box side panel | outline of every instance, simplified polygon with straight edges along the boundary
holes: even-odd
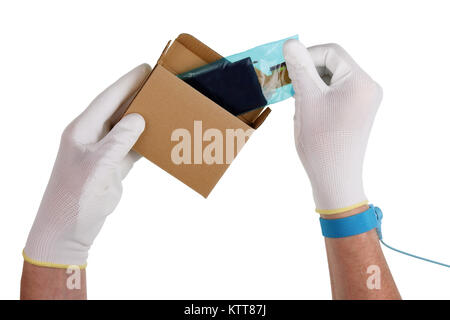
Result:
[[[140,114],[146,119],[146,128],[133,149],[201,194],[206,197],[221,177],[228,167],[227,160],[227,151],[226,144],[231,142],[227,138],[227,129],[241,129],[250,133],[254,130],[216,104],[193,89],[159,64],[154,70],[139,94],[134,100],[128,110],[126,114],[135,112]],[[176,164],[172,155],[175,146],[179,146],[181,141],[186,142],[185,136],[172,140],[173,133],[189,133],[190,139],[186,141],[190,147],[183,150],[183,154],[190,150],[191,154],[189,158],[192,164]],[[223,155],[217,157],[221,163],[207,164],[203,152],[212,141],[216,142],[217,139],[222,139],[222,143],[218,144],[217,152]],[[221,136],[215,135],[211,141],[202,141],[202,135],[209,129],[217,129],[213,132]],[[198,154],[195,150],[200,150],[199,164],[193,164]],[[235,154],[237,141],[233,139]],[[194,121],[196,125],[197,131],[194,130]],[[199,131],[199,122],[201,127]]]

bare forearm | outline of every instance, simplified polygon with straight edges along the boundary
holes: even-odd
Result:
[[[401,298],[387,264],[380,246],[376,230],[372,229],[371,231],[357,235],[343,238],[325,238],[326,249],[329,267],[333,299],[399,299]],[[367,210],[366,206],[332,217],[321,216],[325,218],[340,218],[358,213]]]
[[[27,262],[24,262],[21,283],[21,291],[20,298],[23,300],[45,300],[49,299],[62,300],[83,300],[87,298],[86,289],[86,271],[77,269],[64,269],[41,267],[33,265]]]

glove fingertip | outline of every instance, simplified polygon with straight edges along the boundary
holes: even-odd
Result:
[[[301,64],[303,59],[302,60],[302,56],[304,56],[307,51],[306,47],[298,40],[294,39],[289,39],[291,40],[287,40],[283,46],[283,54],[287,63],[294,64]]]

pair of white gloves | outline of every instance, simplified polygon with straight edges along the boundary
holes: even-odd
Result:
[[[25,260],[35,265],[64,268],[75,265],[85,268],[89,249],[108,215],[114,210],[120,199],[122,191],[122,181],[140,155],[131,150],[145,127],[145,120],[139,114],[129,114],[114,125],[115,121],[124,111],[151,71],[150,67],[144,64],[129,72],[97,97],[82,114],[75,119],[64,131],[54,168],[23,253]],[[311,182],[317,212],[324,214],[333,214],[349,210],[368,203],[363,189],[362,172],[364,155],[371,127],[382,96],[382,91],[379,85],[370,78],[341,47],[335,44],[321,45],[306,49],[298,40],[289,40],[284,47],[284,54],[289,74],[295,90],[295,142],[299,155]]]

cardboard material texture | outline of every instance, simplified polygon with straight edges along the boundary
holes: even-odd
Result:
[[[226,170],[232,160],[229,155],[230,147],[234,152],[234,157],[239,151],[239,139],[229,134],[238,130],[250,132],[258,127],[263,123],[270,112],[269,108],[261,108],[236,117],[179,79],[176,75],[221,59],[220,55],[192,36],[187,34],[182,34],[171,44],[167,45],[151,74],[134,99],[125,114],[138,113],[142,115],[146,121],[146,127],[133,149],[205,197],[207,197]],[[187,143],[190,147],[183,150],[180,155],[193,160],[183,163],[177,163],[173,161],[173,150],[180,142]],[[217,149],[212,153],[216,162],[205,161],[202,151],[214,142]],[[186,142],[178,136],[173,137],[174,132],[181,130],[190,132],[190,141]],[[207,138],[204,134],[209,129],[217,129],[212,132],[221,133],[224,142],[217,141],[217,136]]]

